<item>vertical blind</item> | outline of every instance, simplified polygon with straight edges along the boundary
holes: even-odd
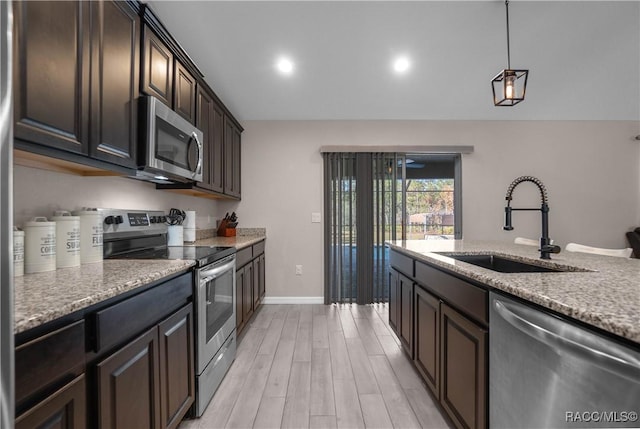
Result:
[[[388,301],[387,268],[388,254],[383,242],[395,239],[396,193],[396,156],[391,153],[324,153],[325,267],[325,303],[353,303],[364,304]]]

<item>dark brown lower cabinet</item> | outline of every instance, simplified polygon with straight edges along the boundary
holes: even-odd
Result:
[[[259,307],[266,292],[265,279],[265,241],[263,240],[251,246],[243,248],[236,253],[236,326],[237,334],[240,334],[247,324],[249,320]]]
[[[253,285],[254,281],[253,274],[253,263],[251,262],[244,267],[244,268],[243,301],[243,308],[244,318],[245,322],[249,320],[253,313],[254,302],[253,299]]]
[[[158,333],[155,326],[97,365],[98,401],[98,420],[100,428],[152,428],[161,429],[160,396]]]
[[[159,352],[161,404],[162,428],[176,428],[195,400],[194,346],[193,317],[192,305],[188,305],[164,321],[159,324]]]
[[[105,359],[97,364],[98,414],[98,424],[100,428],[152,428],[157,429],[176,428],[194,401],[195,397],[193,314],[192,304],[188,304]]]
[[[414,284],[412,280],[400,273],[398,277],[399,288],[400,310],[400,334],[399,338],[409,357],[413,359],[413,324],[414,326],[413,315],[414,310],[413,307]]]
[[[244,267],[236,270],[236,325],[237,333],[240,333],[243,328],[245,323],[244,310],[244,283],[245,285],[244,276],[245,272]]]
[[[389,274],[389,324],[395,333],[399,336],[399,332],[398,328],[400,323],[399,320],[399,311],[398,286],[399,278],[398,280],[399,273],[393,269],[390,269]]]
[[[440,348],[440,300],[416,284],[415,291],[415,318],[416,322],[415,329],[414,360],[416,366],[430,389],[437,399],[440,395],[440,376],[439,372]]]
[[[487,425],[486,407],[487,389],[487,361],[486,356],[488,335],[487,331],[446,304],[441,303],[441,331],[440,380],[441,384],[440,395],[440,402],[456,426],[460,428],[471,428],[484,429]]]
[[[70,428],[77,429],[86,427],[86,397],[85,376],[82,374],[69,383],[64,386],[41,402],[31,408],[16,418],[15,423],[15,429],[48,428]]]

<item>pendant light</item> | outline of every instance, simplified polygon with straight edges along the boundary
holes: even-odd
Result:
[[[511,69],[510,58],[509,16],[509,1],[505,0],[507,37],[507,69],[504,69],[493,78],[492,83],[493,98],[495,106],[513,106],[523,101],[525,97],[526,87],[529,70]]]

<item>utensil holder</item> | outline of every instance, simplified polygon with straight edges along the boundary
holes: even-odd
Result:
[[[184,242],[183,225],[168,225],[168,246],[183,246]]]

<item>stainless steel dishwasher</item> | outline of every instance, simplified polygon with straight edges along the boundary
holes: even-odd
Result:
[[[640,352],[618,342],[580,326],[574,322],[508,298],[493,291],[490,295],[489,399],[491,428],[580,428],[603,427],[639,427],[638,414],[640,410]]]

